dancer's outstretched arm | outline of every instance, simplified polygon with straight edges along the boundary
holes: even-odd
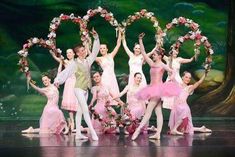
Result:
[[[179,62],[182,64],[184,64],[192,62],[194,60],[194,56],[189,59],[185,58],[183,58],[179,57]]]
[[[91,89],[92,93],[92,99],[89,105],[89,109],[92,105],[93,106],[94,103],[97,99],[97,92],[98,92],[96,88],[97,87],[94,87]]]
[[[143,40],[142,40],[145,34],[143,33],[142,32],[139,36],[139,38],[140,50],[146,62],[147,62],[151,67],[154,63],[151,58],[147,55],[144,47]]]
[[[122,93],[121,91],[117,97],[113,97],[114,100],[118,100],[120,98],[125,94],[127,93],[129,89],[128,85],[123,89]]]
[[[63,59],[58,57],[54,54],[54,53],[50,51],[51,56],[58,62],[59,62]]]
[[[170,80],[175,81],[174,78],[175,80],[175,71],[170,68],[170,67],[163,63],[162,64],[163,68],[168,72],[170,73]]]
[[[126,41],[125,34],[123,34],[122,39],[122,43],[125,51],[129,57],[133,56],[133,52],[131,52],[127,45]]]
[[[204,80],[207,74],[206,71],[201,78],[200,79],[200,80],[193,84],[189,89],[189,93],[190,93],[198,87]]]
[[[119,27],[119,29],[118,33],[119,31],[118,36],[117,43],[113,51],[110,53],[112,58],[114,58],[116,55],[119,49],[120,48],[122,35],[120,34],[122,33]]]
[[[45,88],[40,88],[36,86],[36,85],[31,82],[31,78],[26,78],[29,80],[26,80],[30,82],[29,83],[31,86],[33,88],[40,93],[40,94],[45,95]]]
[[[93,29],[92,32],[94,40],[92,49],[92,53],[87,57],[87,60],[89,64],[89,66],[91,66],[95,60],[98,54],[100,47],[100,42],[99,37],[96,31]]]
[[[71,75],[75,73],[77,66],[77,65],[76,61],[72,61],[71,64],[68,65],[64,70],[57,74],[56,78],[54,80],[54,84],[57,86],[63,84]]]

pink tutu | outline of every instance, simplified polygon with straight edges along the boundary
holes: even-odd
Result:
[[[171,82],[164,82],[166,83],[162,83],[149,85],[145,87],[136,94],[136,97],[140,100],[147,100],[154,97],[160,97],[158,98],[165,97],[178,96],[180,94],[181,90],[181,89],[177,83]]]

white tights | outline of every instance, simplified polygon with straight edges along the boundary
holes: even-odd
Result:
[[[82,136],[81,135],[81,123],[82,113],[84,117],[84,119],[90,131],[92,138],[93,138],[97,137],[96,133],[92,125],[91,120],[89,113],[89,111],[86,99],[88,93],[86,92],[88,91],[85,91],[79,88],[75,88],[75,94],[77,98],[78,102],[78,107],[76,115],[76,137]]]

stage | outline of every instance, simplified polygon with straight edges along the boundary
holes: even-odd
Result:
[[[189,156],[206,157],[210,156],[215,157],[219,157],[223,156],[228,157],[233,157],[235,153],[235,125],[234,121],[212,121],[194,122],[195,126],[205,125],[214,131],[211,133],[197,133],[192,136],[177,136],[167,135],[167,122],[164,123],[163,133],[160,140],[148,140],[148,134],[141,134],[136,141],[131,141],[131,136],[120,134],[121,135],[109,134],[99,135],[99,141],[91,141],[89,140],[85,141],[75,140],[75,134],[63,135],[50,135],[28,134],[21,134],[19,130],[27,128],[30,125],[37,126],[37,121],[26,121],[16,122],[9,121],[7,122],[0,122],[0,151],[1,157],[68,157],[76,156],[87,157],[103,157],[107,156],[112,157],[116,157],[120,156],[125,157],[146,157],[155,156],[164,157],[164,156],[171,157],[175,156],[178,157],[185,157]]]

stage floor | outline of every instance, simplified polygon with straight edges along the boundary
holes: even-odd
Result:
[[[24,129],[30,125],[37,126],[37,122],[25,122],[0,122],[0,156],[3,157],[70,157],[74,156],[89,157],[139,157],[157,157],[155,156],[164,157],[186,157],[190,156],[201,157],[235,157],[235,121],[207,121],[195,123],[195,126],[205,125],[214,131],[211,133],[197,133],[192,136],[177,136],[167,135],[167,122],[164,123],[163,134],[162,132],[161,140],[149,140],[148,138],[149,134],[141,134],[136,141],[132,141],[130,136],[120,134],[120,135],[111,134],[99,135],[99,141],[89,141],[91,140],[83,141],[75,140],[75,134],[65,135],[50,135],[50,136],[34,134],[21,134],[20,130]]]

